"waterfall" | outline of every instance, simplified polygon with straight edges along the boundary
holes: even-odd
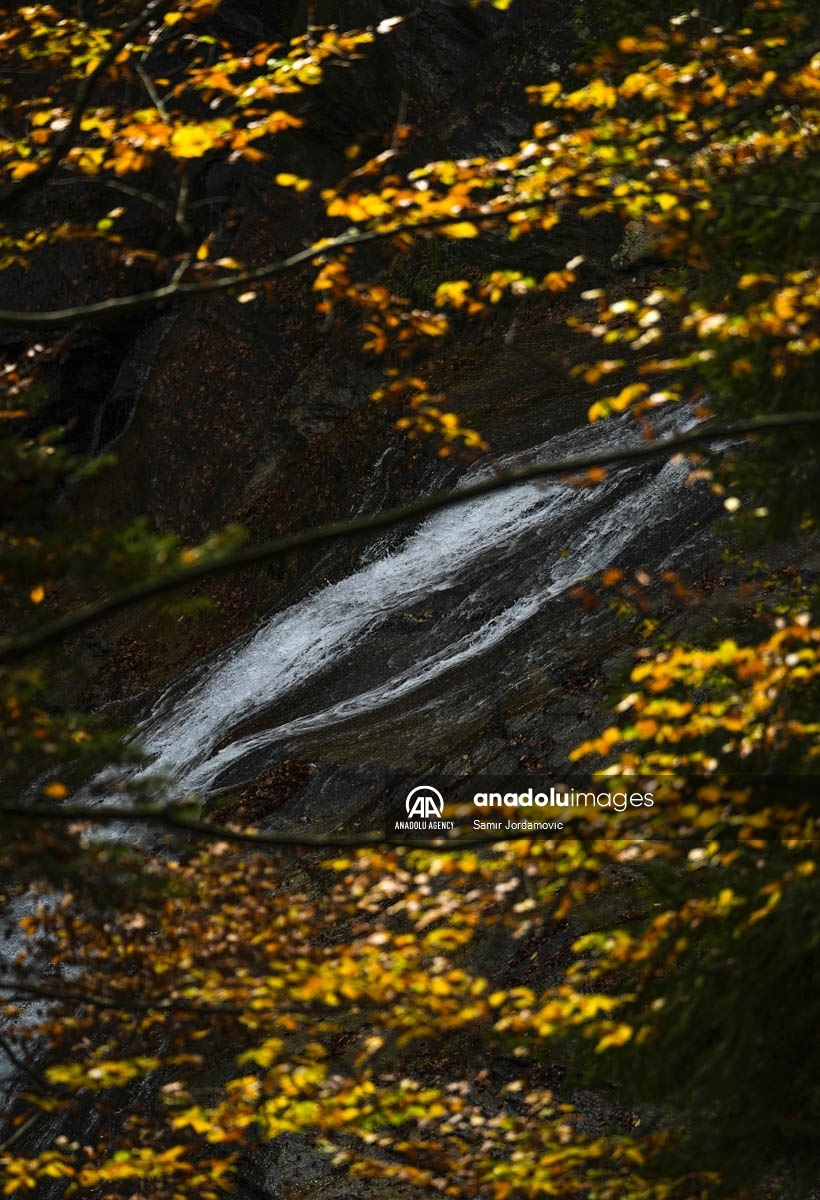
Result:
[[[170,779],[173,793],[207,792],[254,777],[266,753],[297,752],[302,740],[365,721],[431,719],[430,686],[443,695],[453,674],[470,663],[477,664],[536,618],[547,619],[550,603],[578,581],[610,564],[646,531],[671,523],[664,543],[672,547],[682,511],[691,501],[693,490],[684,488],[687,464],[661,461],[640,467],[618,466],[596,487],[576,487],[556,480],[516,486],[431,515],[395,549],[366,560],[347,577],[321,587],[263,621],[256,631],[187,674],[160,698],[138,730],[139,742],[152,760],[149,770]],[[545,461],[635,442],[635,425],[623,420],[581,427],[498,463],[503,469],[522,461]],[[487,474],[487,465],[477,464],[463,475],[462,486]],[[663,420],[667,428],[681,425],[681,415],[671,411]]]

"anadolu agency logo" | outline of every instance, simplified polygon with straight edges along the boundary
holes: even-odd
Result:
[[[443,819],[444,800],[440,791],[432,785],[424,784],[413,787],[408,793],[405,800],[406,820],[396,819],[393,823],[394,831],[399,832],[424,832],[437,833],[454,829],[455,821]]]
[[[405,803],[408,818],[433,819],[438,819],[442,818],[444,801],[440,792],[435,788],[429,785],[419,785],[411,790],[408,794]]]

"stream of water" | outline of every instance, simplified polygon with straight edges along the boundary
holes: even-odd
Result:
[[[656,561],[677,553],[696,527],[697,489],[685,487],[686,463],[660,462],[639,467],[616,467],[598,487],[576,487],[557,481],[517,486],[429,516],[397,548],[370,559],[343,579],[317,587],[313,580],[302,599],[264,620],[254,633],[188,673],[161,696],[138,730],[139,741],[152,759],[150,770],[170,779],[174,793],[206,793],[250,780],[263,766],[288,754],[318,755],[325,746],[371,739],[377,730],[390,730],[398,758],[414,730],[416,746],[441,733],[442,724],[458,725],[460,684],[471,678],[463,704],[473,709],[487,699],[475,681],[485,677],[489,695],[499,653],[526,629],[530,671],[540,640],[548,654],[550,607],[570,587],[654,536]],[[634,425],[606,422],[559,435],[497,464],[504,468],[522,460],[546,461],[635,441]],[[488,468],[477,463],[462,479],[465,484],[479,478]],[[672,412],[664,419],[667,429],[682,421]]]

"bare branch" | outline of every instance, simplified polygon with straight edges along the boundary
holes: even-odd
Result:
[[[109,189],[134,198],[150,206],[168,214],[172,213],[174,205],[162,200],[153,194],[113,178],[77,175],[69,172],[65,176],[52,181],[51,187],[62,187],[74,185],[90,185]],[[202,203],[208,204],[213,202],[209,200]]]
[[[0,1145],[0,1153],[4,1154],[10,1149],[20,1140],[29,1133],[34,1126],[41,1121],[44,1115],[44,1111],[36,1111],[31,1115]]]
[[[10,993],[15,997],[38,999],[78,1005],[87,1005],[137,1013],[147,1013],[161,1011],[204,1013],[214,1015],[240,1015],[249,1011],[249,1005],[207,1005],[187,1003],[183,999],[155,1002],[145,1002],[132,998],[97,995],[76,989],[66,990],[13,980],[0,980],[0,992]]]
[[[154,106],[166,122],[168,121],[168,113],[163,101],[156,90],[154,83],[150,76],[146,70],[144,65],[138,57],[135,61],[136,70]]]
[[[0,1048],[15,1068],[20,1072],[27,1075],[32,1082],[36,1090],[40,1092],[46,1092],[48,1089],[44,1077],[30,1067],[23,1059],[18,1056],[8,1043],[8,1041],[4,1036],[0,1036]]]
[[[643,461],[668,455],[715,440],[820,423],[820,411],[797,411],[766,415],[724,425],[710,424],[670,437],[544,463],[529,464],[500,472],[469,486],[434,494],[411,503],[308,530],[243,549],[216,560],[182,568],[137,584],[40,627],[30,633],[0,641],[0,664],[19,660],[34,651],[54,643],[114,613],[205,579],[275,560],[297,551],[364,535],[420,518],[438,510],[459,505],[487,494],[538,479],[576,473],[591,467]]]
[[[731,206],[735,205],[761,207],[773,210],[795,211],[805,213],[820,213],[820,202],[803,201],[784,197],[750,193],[742,190],[731,194],[720,193],[715,197],[718,204]],[[684,198],[703,200],[705,193],[694,189],[669,187],[665,189],[669,194]]]
[[[222,825],[190,815],[191,809],[185,805],[158,803],[128,806],[70,804],[53,806],[4,803],[0,807],[0,818],[8,816],[41,822],[77,823],[85,822],[102,824],[140,822],[181,830],[213,841],[229,841],[262,847],[290,846],[367,848],[386,844],[390,846],[458,851],[463,849],[522,839],[522,832],[509,831],[449,839],[390,836],[378,830],[360,834],[349,834],[333,831],[319,833],[279,830],[261,831],[257,829]]]

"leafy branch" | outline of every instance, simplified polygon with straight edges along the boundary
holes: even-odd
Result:
[[[113,41],[80,86],[75,97],[72,114],[68,122],[55,138],[47,156],[39,166],[11,185],[0,197],[0,209],[8,206],[33,190],[42,187],[50,178],[73,144],[94,89],[101,78],[136,34],[169,4],[171,0],[151,0]]]
[[[157,1012],[190,1013],[210,1015],[241,1016],[253,1011],[258,1013],[260,1008],[254,1006],[250,999],[245,1004],[206,1004],[186,1001],[183,997],[171,997],[165,1000],[145,1001],[132,997],[97,994],[76,988],[67,989],[26,982],[20,980],[0,978],[0,993],[11,993],[15,999],[24,999],[56,1001],[61,1003],[92,1006],[130,1013],[153,1013]],[[276,1005],[276,1014],[304,1012],[304,1008],[281,1004]],[[15,1060],[15,1066],[29,1074],[33,1074],[22,1060]],[[45,1091],[48,1087],[41,1084],[39,1090]]]
[[[183,278],[191,259],[183,260],[183,270],[176,269],[170,281],[158,287],[96,302],[42,312],[0,308],[0,327],[41,330],[80,326],[95,320],[105,322],[173,301],[184,301],[208,295],[253,287],[338,250],[393,238],[403,234],[420,233],[452,225],[457,221],[469,221],[487,224],[498,218],[557,203],[551,198],[538,201],[531,199],[497,207],[464,208],[457,214],[437,215],[363,230],[353,226],[335,237],[324,239],[286,257],[255,269],[236,272],[212,279],[194,282]],[[722,203],[747,205],[772,209],[786,209],[809,213],[820,212],[820,202],[806,202],[762,195],[721,196]],[[172,207],[146,193],[115,181],[91,180],[142,199],[170,213]],[[690,189],[666,187],[665,192],[681,197],[703,199],[702,194]],[[20,181],[21,185],[36,177],[32,175]]]
[[[755,433],[820,424],[820,411],[795,411],[761,416],[726,424],[709,424],[680,434],[635,445],[541,463],[527,464],[497,473],[465,487],[438,492],[414,502],[303,531],[240,550],[209,562],[191,565],[139,583],[68,614],[29,633],[0,641],[0,664],[15,661],[126,608],[208,578],[279,559],[294,552],[380,531],[506,488],[544,478],[574,473],[590,468],[648,460],[672,454],[703,443]]]
[[[363,230],[353,227],[334,237],[321,240],[285,258],[252,270],[237,272],[201,282],[184,281],[177,270],[170,282],[159,287],[94,303],[45,312],[0,309],[0,326],[38,330],[59,328],[83,324],[96,318],[105,321],[172,300],[184,300],[259,284],[340,249],[392,238],[404,233],[420,233],[443,226],[452,226],[457,220],[488,221],[523,210],[524,205],[519,201],[513,205],[497,208],[465,209],[457,215],[438,215],[407,222],[395,222],[387,226]],[[526,207],[535,207],[530,201]]]

